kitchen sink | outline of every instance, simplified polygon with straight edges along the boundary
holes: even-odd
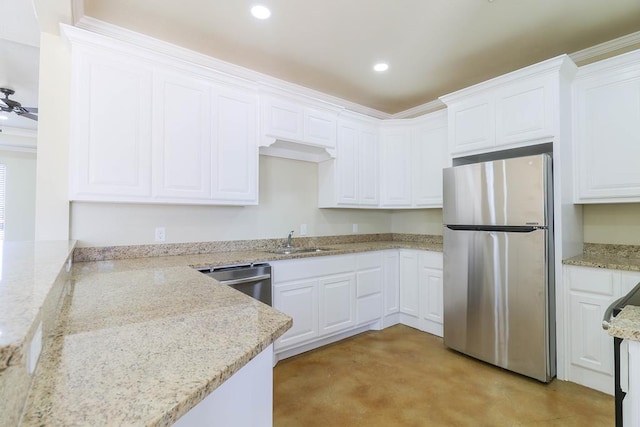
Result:
[[[326,248],[317,248],[319,247],[311,248],[287,247],[275,248],[277,249],[267,251],[267,252],[277,254],[282,254],[289,255],[287,254],[310,253],[314,253],[328,251],[332,249]]]

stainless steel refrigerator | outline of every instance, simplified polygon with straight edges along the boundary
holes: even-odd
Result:
[[[550,381],[555,374],[555,319],[553,259],[553,223],[551,157],[546,154],[456,166],[443,170],[444,269],[444,344],[450,348],[503,368],[546,382]]]

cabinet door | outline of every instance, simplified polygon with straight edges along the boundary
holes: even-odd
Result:
[[[454,154],[462,153],[479,150],[493,146],[495,142],[495,122],[494,99],[488,94],[481,94],[465,100],[455,102],[448,106],[450,152]]]
[[[290,101],[270,96],[265,96],[262,103],[263,133],[268,136],[274,138],[280,138],[290,141],[301,141],[303,137],[303,125],[304,123],[302,106]]]
[[[419,318],[420,314],[419,308],[420,304],[419,293],[418,260],[418,255],[417,251],[409,250],[400,250],[400,258],[399,262],[400,270],[400,312],[414,317]]]
[[[571,292],[570,301],[571,318],[570,323],[570,341],[571,363],[584,368],[611,376],[613,375],[613,339],[602,328],[602,319],[605,311],[615,298],[609,296]]]
[[[147,200],[151,194],[151,125],[152,71],[149,66],[132,58],[113,54],[96,54],[74,48],[74,72],[71,108],[72,125],[70,151],[70,200]]]
[[[578,177],[577,201],[582,202],[626,201],[631,202],[640,201],[640,169],[637,161],[640,155],[640,65],[625,72],[616,69],[590,79],[576,82],[574,88],[574,132]]]
[[[336,145],[337,113],[326,111],[322,111],[308,107],[304,109],[303,141],[310,144],[334,149]]]
[[[504,86],[496,93],[496,145],[503,145],[548,137],[550,139],[553,135],[553,119],[554,115],[553,102],[551,98],[552,88],[551,75],[534,78],[530,78]]]
[[[153,119],[154,139],[153,153],[154,175],[154,198],[207,199],[211,198],[211,165],[210,161],[211,149],[211,136],[210,131],[211,123],[210,98],[211,86],[206,80],[176,74],[157,72],[154,78],[154,115]]]
[[[376,129],[365,126],[361,129],[358,148],[358,200],[360,205],[375,206],[379,205],[379,191],[378,154],[379,150],[378,145],[378,134]]]
[[[441,116],[440,123],[433,123],[417,126],[413,131],[412,145],[413,205],[417,207],[442,207],[442,196],[443,192],[442,177],[442,169],[448,166],[448,157],[447,134],[446,112],[433,113]]]
[[[393,130],[384,130],[381,134],[381,148],[382,194],[381,205],[387,207],[407,207],[411,206],[412,199],[411,186],[411,142],[409,129],[395,129]]]
[[[359,254],[356,257],[356,296],[357,300],[356,313],[357,323],[361,324],[374,321],[380,319],[382,315],[383,292],[383,257],[381,252],[375,252],[371,253]]]
[[[399,292],[400,288],[400,276],[399,251],[395,250],[389,250],[384,252],[384,316],[400,312],[400,296]]]
[[[213,135],[211,160],[212,166],[212,197],[216,202],[232,204],[258,204],[258,170],[257,123],[257,99],[254,93],[248,90],[217,87],[214,93],[212,110],[215,119],[212,131]]]
[[[338,195],[338,203],[342,205],[358,205],[358,145],[359,131],[358,127],[355,123],[346,121],[341,121],[339,126],[338,133],[337,155],[335,160],[337,169],[336,172],[336,180]]]
[[[320,336],[326,335],[344,330],[354,326],[356,322],[355,315],[355,277],[354,273],[344,274],[321,278],[319,281],[319,330]]]
[[[420,293],[420,314],[423,321],[423,329],[428,332],[442,336],[443,313],[443,274],[442,269],[437,269],[421,266],[419,279]]]
[[[313,279],[282,283],[274,285],[273,304],[274,308],[292,317],[294,325],[275,342],[275,348],[278,349],[286,348],[312,339],[318,337],[318,295],[317,280]]]

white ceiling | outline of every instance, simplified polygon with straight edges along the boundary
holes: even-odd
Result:
[[[38,107],[39,50],[40,33],[32,1],[26,0],[0,0],[0,17],[3,21],[0,30],[0,87],[13,89],[16,93],[9,98],[21,103],[25,107]],[[38,122],[10,113],[0,113],[0,115],[8,117],[8,120],[0,120],[0,129],[7,127],[36,130]]]
[[[84,0],[85,15],[163,40],[288,81],[317,90],[388,113],[395,113],[432,101],[445,94],[563,53],[572,53],[640,30],[640,0],[326,0],[318,1],[256,0],[272,9],[272,18],[266,21],[259,21],[250,16],[249,11],[255,0]],[[389,61],[390,69],[382,74],[375,74],[370,67],[378,60]]]

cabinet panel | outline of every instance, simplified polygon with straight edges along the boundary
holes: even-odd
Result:
[[[400,271],[400,312],[418,318],[420,314],[419,284],[418,269],[418,256],[417,251],[400,250],[400,257],[399,261]]]
[[[640,156],[640,79],[640,64],[637,70],[632,74],[613,71],[599,79],[576,83],[574,106],[577,112],[575,135],[579,178],[578,199],[587,202],[591,199],[634,201],[640,200],[640,170],[637,166],[637,160]]]
[[[578,290],[591,293],[609,296],[613,296],[615,292],[615,275],[614,271],[605,269],[584,267],[569,267],[571,281],[570,285],[572,290]]]
[[[465,101],[449,106],[450,143],[453,145],[450,148],[451,153],[460,153],[494,146],[495,136],[494,105],[492,97],[488,95],[481,95]]]
[[[613,339],[601,328],[602,318],[605,310],[614,298],[603,296],[581,294],[572,292],[570,296],[571,314],[570,324],[571,328],[570,339],[571,363],[591,370],[613,376],[613,363],[612,359],[613,347]]]
[[[442,169],[448,166],[448,155],[446,115],[443,111],[437,113],[441,118],[434,116],[440,123],[419,126],[414,130],[412,145],[413,205],[417,207],[441,207],[443,190],[442,179]]]
[[[358,154],[358,181],[359,205],[367,205],[376,206],[379,202],[379,181],[380,179],[378,171],[378,143],[377,132],[373,129],[369,129],[365,127],[361,130],[360,134]]]
[[[399,251],[396,250],[384,251],[384,315],[388,315],[398,313],[400,309],[400,297],[399,293],[400,287],[400,281]]]
[[[149,197],[151,193],[151,127],[152,73],[149,67],[130,58],[118,55],[96,55],[80,50],[74,52],[74,70],[72,106],[71,162],[71,177],[72,181],[70,198],[74,200],[99,200],[107,196],[106,200],[120,200],[132,197]]]
[[[382,192],[381,205],[389,207],[406,207],[410,206],[412,202],[411,175],[411,143],[409,129],[400,129],[398,130],[386,130],[381,133],[381,154]]]
[[[548,78],[544,76],[537,78],[530,78],[525,81],[505,86],[498,91],[496,101],[496,144],[500,145],[553,136],[551,119],[553,115],[551,109],[550,93],[551,85]]]
[[[211,162],[213,166],[212,180],[212,197],[216,200],[223,202],[241,201],[251,204],[257,204],[258,157],[257,138],[257,97],[249,91],[237,89],[216,88],[213,103],[215,122],[213,128],[213,149]]]
[[[339,128],[339,138],[337,146],[337,155],[335,160],[337,168],[337,177],[336,178],[338,190],[338,204],[357,205],[359,201],[358,198],[358,135],[359,131],[357,126],[353,124],[341,122]]]
[[[443,278],[442,269],[423,268],[420,273],[420,297],[422,306],[421,317],[425,320],[441,324],[443,323]]]
[[[320,300],[319,327],[320,335],[328,334],[340,331],[346,329],[355,325],[355,282],[354,273],[328,277],[324,277],[319,280],[319,302]]]
[[[211,195],[210,177],[211,171],[210,155],[211,151],[211,136],[210,85],[204,80],[157,72],[154,81],[154,146],[153,150],[154,166],[154,196],[199,199],[208,199]]]
[[[334,148],[336,145],[336,132],[337,114],[333,113],[320,111],[310,108],[304,108],[303,141],[311,144],[329,148]]]
[[[622,271],[620,273],[620,279],[621,289],[620,296],[623,296],[630,292],[640,281],[640,272]]]
[[[263,105],[263,119],[264,133],[269,136],[277,138],[280,137],[289,140],[297,141],[302,139],[303,135],[303,110],[301,106],[295,103],[280,99],[266,96]]]
[[[279,284],[274,286],[274,308],[283,312],[293,318],[293,326],[278,339],[275,343],[276,348],[288,347],[298,343],[304,342],[318,336],[318,301],[317,280],[312,279],[302,281]]]
[[[356,310],[357,322],[359,325],[380,319],[382,312],[382,293],[378,293],[361,298],[358,298]]]

